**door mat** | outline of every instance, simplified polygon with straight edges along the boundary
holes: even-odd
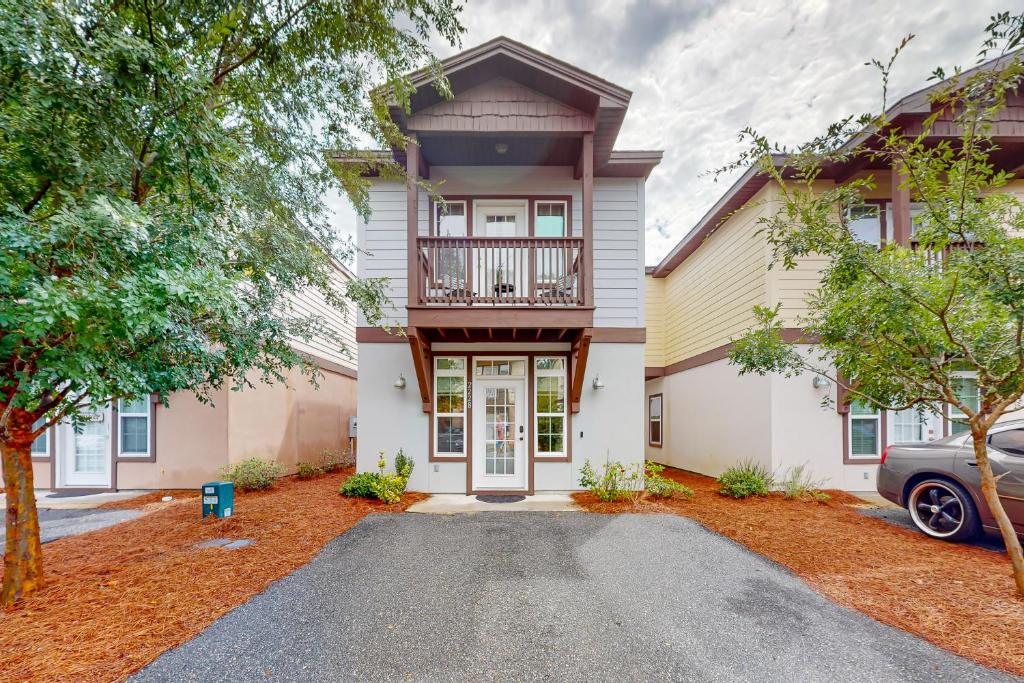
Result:
[[[513,503],[525,500],[525,496],[521,495],[477,495],[476,500],[487,503]]]

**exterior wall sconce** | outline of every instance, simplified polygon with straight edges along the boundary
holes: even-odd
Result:
[[[592,385],[594,390],[604,389],[605,385],[598,374],[594,379]]]
[[[503,155],[507,153],[508,149],[508,145],[505,143],[497,143],[495,146],[495,150],[499,155]]]
[[[400,373],[399,378],[392,384],[396,389],[403,390],[406,388],[406,380],[403,374]]]
[[[812,386],[816,389],[820,389],[829,386],[830,383],[828,379],[820,375],[815,375],[812,380]]]

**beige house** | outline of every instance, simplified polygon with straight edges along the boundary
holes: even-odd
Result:
[[[212,406],[201,403],[191,392],[172,394],[167,407],[151,401],[118,402],[97,413],[92,421],[77,432],[68,424],[60,424],[44,433],[32,446],[35,487],[63,491],[102,491],[129,489],[192,488],[217,477],[224,466],[254,457],[276,461],[292,472],[300,460],[314,461],[325,448],[340,451],[350,447],[349,417],[355,415],[357,366],[355,335],[355,307],[342,312],[327,304],[317,292],[306,292],[292,302],[297,313],[317,314],[333,322],[342,332],[347,350],[321,339],[306,343],[295,342],[294,348],[317,364],[321,372],[318,389],[296,370],[291,373],[286,384],[267,385],[253,379],[255,387],[236,391],[227,386],[212,394]],[[339,290],[353,275],[338,263],[332,277]]]
[[[803,463],[830,487],[848,490],[874,490],[877,465],[888,442],[923,442],[947,435],[960,426],[940,417],[921,420],[915,411],[879,412],[848,405],[837,396],[836,386],[820,377],[740,376],[727,359],[732,341],[753,326],[753,306],[780,306],[787,338],[797,344],[805,342],[799,322],[807,296],[817,288],[822,260],[806,259],[793,270],[769,269],[771,250],[759,233],[758,219],[779,210],[777,183],[752,170],[740,178],[657,266],[646,268],[646,372],[647,458],[714,477],[743,459],[759,462],[778,474]],[[849,214],[851,228],[865,241],[913,243],[914,215],[918,209],[892,172],[860,159],[830,169],[821,179],[823,188],[871,173],[878,188]],[[1002,149],[992,158],[996,165],[1012,172],[1024,166],[1024,97],[1012,96],[994,131]],[[932,108],[928,96],[935,86],[902,99],[888,114],[907,134],[914,134]],[[939,120],[936,133],[957,135],[953,122]],[[1006,190],[1024,196],[1024,181],[1013,181]],[[821,407],[825,397],[832,397],[833,407]],[[968,390],[974,379],[965,373],[964,385]]]

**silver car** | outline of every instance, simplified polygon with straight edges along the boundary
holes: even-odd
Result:
[[[892,444],[883,453],[877,479],[877,491],[887,499],[908,509],[914,524],[926,534],[934,538],[950,541],[965,541],[979,534],[982,530],[997,531],[995,522],[981,493],[980,478],[970,433],[962,433],[927,443]],[[1001,501],[1019,536],[1024,537],[1024,419],[999,424],[990,431],[988,452],[994,475],[1003,477],[998,481],[998,491]]]

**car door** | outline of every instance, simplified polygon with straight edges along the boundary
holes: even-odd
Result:
[[[1019,533],[1024,531],[1024,426],[998,431],[990,435],[988,453],[994,475],[1000,477],[997,488],[1002,505]],[[969,442],[958,454],[956,469],[957,474],[976,491],[980,499],[980,473]]]

